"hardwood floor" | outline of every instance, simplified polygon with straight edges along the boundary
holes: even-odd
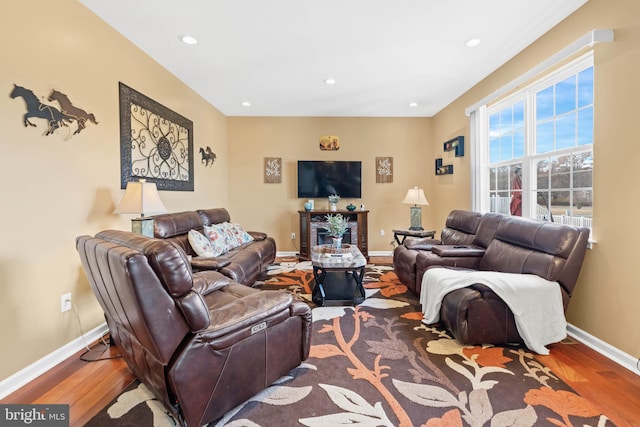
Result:
[[[111,359],[87,362],[80,359],[86,350],[81,351],[5,398],[0,403],[7,404],[13,403],[20,404],[70,404],[70,426],[82,426],[120,394],[135,378],[129,370],[117,347],[107,347],[106,351],[102,353],[105,348],[102,343],[94,343],[89,356],[96,359],[107,358]]]
[[[2,404],[15,403],[27,404],[31,403],[70,404],[70,426],[82,426],[124,390],[134,379],[123,359],[119,357],[118,347],[104,347],[102,343],[94,343],[92,351],[82,358],[103,359],[111,359],[88,362],[79,359],[86,351],[79,352],[33,381],[2,400]],[[537,356],[539,361],[550,368],[566,383],[609,417],[618,426],[640,426],[640,376],[631,372],[579,342],[569,339],[551,346],[551,354],[547,356]],[[376,259],[371,262],[382,262]]]

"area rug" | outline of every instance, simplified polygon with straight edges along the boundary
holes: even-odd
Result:
[[[357,307],[314,307],[311,356],[287,376],[231,411],[211,426],[255,427],[288,426],[421,426],[425,427],[464,426],[614,426],[612,422],[586,399],[577,394],[523,347],[462,346],[442,329],[422,324],[419,301],[399,281],[390,266],[367,265],[365,278],[366,300]],[[136,381],[113,402],[89,422],[88,426],[175,426],[175,422],[145,387]],[[281,263],[273,266],[257,285],[264,289],[284,289],[304,300],[308,300],[313,286],[313,274],[309,263]]]

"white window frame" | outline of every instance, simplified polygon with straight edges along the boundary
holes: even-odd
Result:
[[[535,153],[536,129],[536,106],[535,93],[559,82],[588,68],[594,66],[593,51],[591,50],[581,56],[514,91],[509,95],[492,103],[480,106],[471,112],[472,157],[472,205],[475,210],[482,212],[490,212],[490,168],[518,163],[522,163],[522,215],[526,217],[536,217],[536,204],[531,202],[534,192],[532,185],[536,178],[533,166],[539,158],[558,157],[569,154],[589,151],[593,153],[594,141],[590,144],[581,145],[539,154]],[[525,140],[524,157],[489,164],[489,117],[493,114],[515,104],[524,100]],[[593,191],[593,182],[590,190]]]

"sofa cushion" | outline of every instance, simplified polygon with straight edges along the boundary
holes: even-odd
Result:
[[[213,248],[209,238],[204,235],[196,230],[190,230],[188,234],[188,239],[191,246],[194,251],[198,256],[205,257],[212,257],[216,256]]]

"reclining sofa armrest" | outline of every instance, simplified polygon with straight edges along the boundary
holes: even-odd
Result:
[[[217,270],[226,266],[230,264],[231,261],[228,259],[219,258],[215,257],[212,258],[208,257],[191,257],[191,265],[194,270]]]
[[[422,238],[420,239],[408,239],[404,242],[404,246],[408,249],[421,250],[431,250],[435,246],[443,244],[440,240],[429,238]]]
[[[254,240],[259,241],[264,240],[267,238],[267,234],[263,232],[252,231],[248,231],[246,232],[252,236]]]
[[[221,337],[233,335],[235,341],[269,327],[271,322],[278,323],[291,316],[290,309],[293,299],[290,293],[278,291],[261,291],[243,297],[231,303],[209,311],[211,320],[208,328],[200,333],[199,341],[215,346],[218,342],[222,347],[226,346]]]
[[[432,252],[442,257],[482,257],[485,253],[485,249],[480,247],[465,245],[440,245],[432,248]]]
[[[221,289],[230,284],[230,279],[218,272],[213,270],[206,270],[202,271],[196,272],[193,275],[193,288],[202,295],[204,296],[210,293]]]
[[[298,316],[302,317],[303,337],[302,343],[304,343],[302,357],[304,361],[309,357],[310,349],[311,338],[312,328],[312,312],[311,307],[307,304],[301,301],[294,299],[290,307],[290,312],[291,316]]]

